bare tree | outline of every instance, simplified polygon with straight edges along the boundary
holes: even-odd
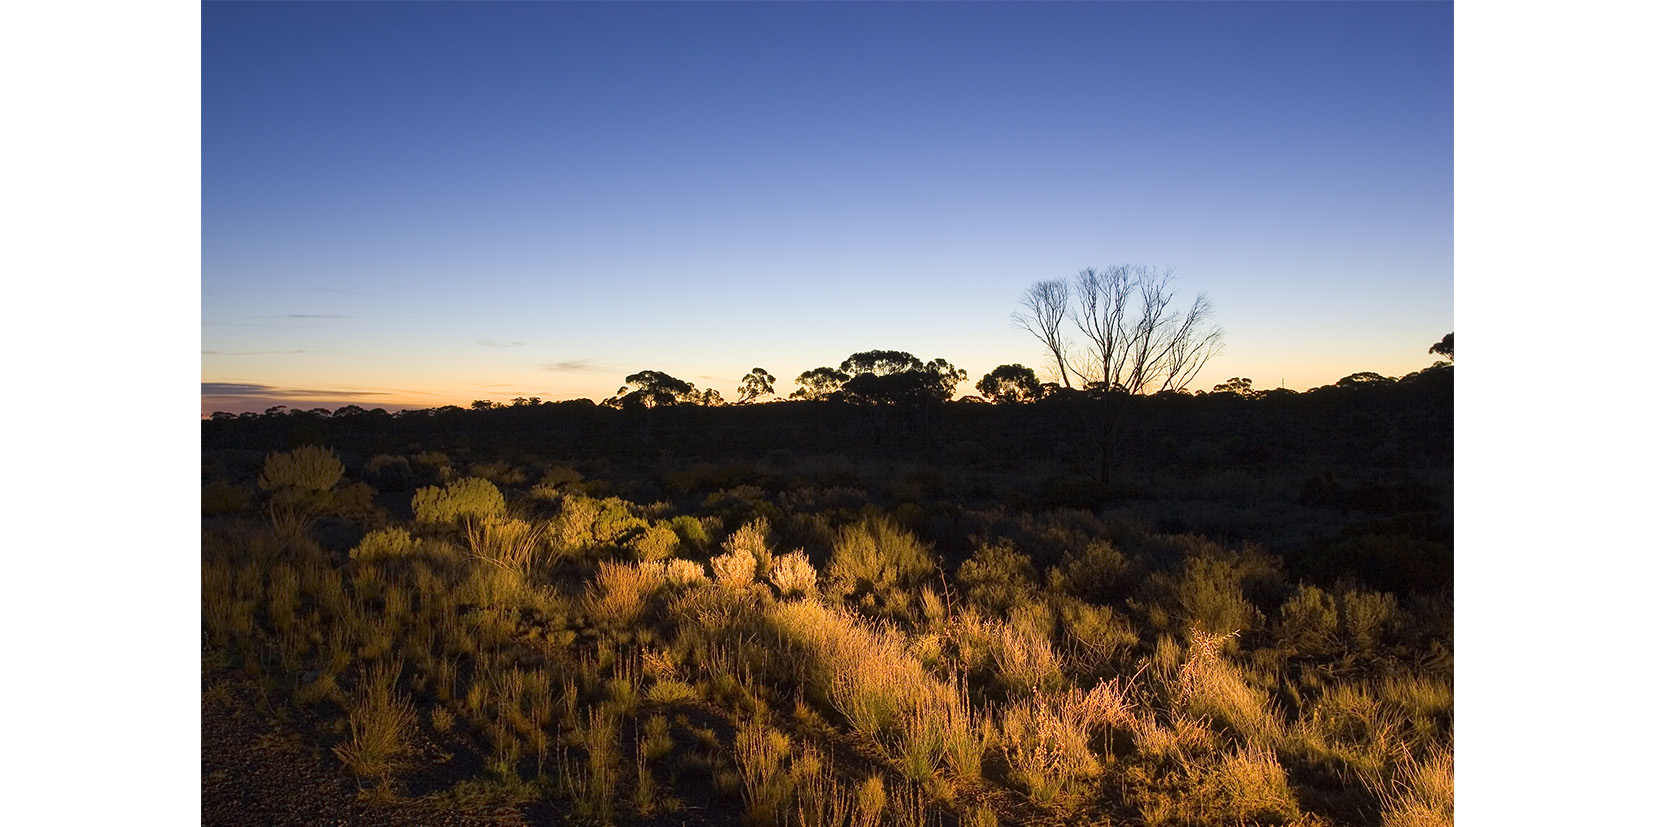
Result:
[[[1026,291],[1013,320],[1036,337],[1051,353],[1064,386],[1071,387],[1071,373],[1098,397],[1096,432],[1100,479],[1106,487],[1125,400],[1114,398],[1185,389],[1210,359],[1222,351],[1223,330],[1214,323],[1212,305],[1205,295],[1199,293],[1186,311],[1175,308],[1174,273],[1141,266],[1119,265],[1104,269],[1086,268],[1065,281],[1040,281]],[[1077,328],[1080,336],[1070,341],[1063,333],[1067,323]]]
[[[1021,303],[1029,313],[1019,311],[1013,314],[1013,320],[1040,340],[1051,352],[1064,387],[1073,387],[1068,376],[1066,346],[1062,337],[1061,325],[1066,316],[1069,297],[1069,282],[1058,280],[1049,280],[1037,283],[1024,293]]]
[[[1087,343],[1089,352],[1067,358],[1069,365],[1081,365],[1086,383],[1105,390],[1139,394],[1184,389],[1211,358],[1221,352],[1223,331],[1212,322],[1212,305],[1204,294],[1198,295],[1186,313],[1174,309],[1173,273],[1143,267],[1121,265],[1101,271],[1091,268],[1080,271],[1072,280],[1078,306],[1070,319],[1078,327]]]

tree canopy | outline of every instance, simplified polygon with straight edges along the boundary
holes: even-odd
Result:
[[[1033,370],[1020,364],[1008,364],[997,367],[982,378],[975,386],[987,400],[996,403],[1022,403],[1035,401],[1043,396],[1044,389]]]
[[[658,371],[646,370],[626,376],[624,385],[618,389],[615,396],[605,401],[605,405],[621,408],[641,407],[646,408],[669,406],[681,404],[705,404],[704,394],[697,393],[693,384]]]
[[[1427,352],[1431,354],[1444,356],[1451,362],[1454,358],[1454,334],[1451,332],[1444,336],[1441,341],[1431,346]]]

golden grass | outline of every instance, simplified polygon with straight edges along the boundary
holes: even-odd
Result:
[[[400,662],[375,664],[366,671],[349,714],[350,739],[334,748],[335,755],[359,778],[376,778],[383,782],[400,766],[400,760],[407,750],[406,736],[416,720],[411,699],[395,688],[402,669]]]

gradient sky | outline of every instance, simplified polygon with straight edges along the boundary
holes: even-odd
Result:
[[[733,398],[741,376],[757,365],[776,375],[783,395],[799,373],[867,349],[899,349],[966,368],[970,385],[998,364],[1045,365],[1039,343],[1009,321],[1024,288],[1087,267],[1127,263],[1175,268],[1184,300],[1206,291],[1227,334],[1226,349],[1190,387],[1205,389],[1234,375],[1304,390],[1365,369],[1397,377],[1432,363],[1426,349],[1453,328],[1453,9],[1450,3],[907,3],[901,4],[207,3],[202,8],[202,412],[272,407],[423,407],[520,396],[607,398],[636,370],[661,370]]]

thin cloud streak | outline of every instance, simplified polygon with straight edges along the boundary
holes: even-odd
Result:
[[[230,397],[276,399],[333,397],[348,398],[363,396],[386,396],[391,394],[382,391],[352,390],[328,390],[284,388],[256,383],[212,382],[201,382],[202,397]]]
[[[501,343],[485,338],[480,338],[475,340],[476,344],[488,347],[520,347],[524,343],[515,341]]]
[[[554,372],[585,372],[606,370],[594,360],[586,359],[571,360],[553,363],[546,363],[539,366],[544,370]]]

